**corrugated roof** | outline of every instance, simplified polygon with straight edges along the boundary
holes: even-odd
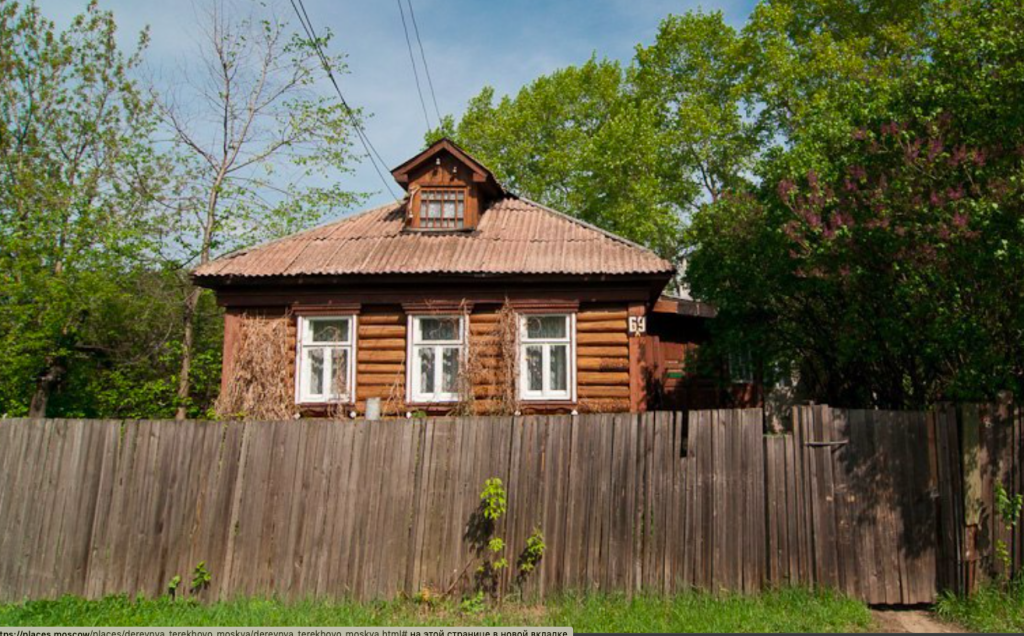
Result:
[[[667,274],[674,272],[673,265],[647,249],[573,218],[524,199],[509,197],[492,204],[482,216],[478,227],[474,232],[439,233],[408,231],[404,224],[405,204],[398,202],[363,212],[333,223],[258,246],[226,255],[194,270],[196,278],[390,274],[512,274],[582,275]]]

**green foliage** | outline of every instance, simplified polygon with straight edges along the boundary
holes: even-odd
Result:
[[[648,245],[668,256],[687,255],[686,279],[696,296],[718,306],[713,342],[697,363],[712,364],[730,355],[754,353],[753,366],[769,385],[778,376],[799,375],[798,397],[843,406],[915,408],[941,400],[985,400],[1002,390],[1024,391],[1024,166],[1024,110],[1024,6],[1014,0],[898,0],[894,2],[763,0],[739,30],[727,24],[721,14],[698,11],[665,17],[652,44],[639,46],[628,67],[598,58],[542,76],[512,96],[498,97],[490,87],[472,99],[459,122],[447,120],[427,137],[449,136],[484,159],[511,189]]]
[[[472,595],[465,598],[460,602],[459,607],[460,611],[465,614],[481,614],[487,610],[486,598],[483,590],[479,590]]]
[[[1018,524],[1024,503],[1024,495],[1019,493],[1011,497],[1008,492],[1000,481],[996,481],[994,488],[994,497],[995,509],[999,520],[1007,530],[1012,531]],[[1007,543],[997,538],[995,544],[995,557],[1002,565],[1002,575],[1008,578],[1013,566],[1012,558]]]
[[[445,120],[440,131],[428,132],[427,141],[448,135],[487,165],[509,190],[649,246],[666,256],[674,256],[678,248],[680,200],[691,196],[690,185],[677,180],[666,160],[664,145],[657,130],[657,114],[642,100],[630,96],[626,74],[617,62],[593,58],[581,66],[565,68],[533,81],[514,97],[503,97],[495,103],[495,92],[489,86],[471,100],[458,124]]]
[[[181,582],[181,575],[176,575],[168,582],[167,589],[168,594],[172,599],[175,598],[176,594]]]
[[[96,363],[106,357],[107,313],[132,301],[124,296],[133,278],[141,274],[156,243],[153,194],[162,184],[161,163],[148,142],[156,121],[148,94],[133,77],[149,37],[143,32],[136,52],[127,55],[116,46],[114,17],[93,2],[61,33],[43,16],[35,3],[4,2],[0,7],[0,367],[0,414],[46,413],[50,396],[63,385],[77,363]]]
[[[213,603],[175,602],[167,597],[152,599],[115,596],[93,601],[73,597],[0,605],[0,624],[7,626],[298,626],[533,626],[572,625],[577,632],[642,632],[667,633],[690,632],[859,632],[871,629],[870,612],[864,604],[827,592],[784,589],[757,595],[745,595],[688,593],[670,597],[587,594],[558,596],[538,605],[507,603],[490,608],[473,596],[464,611],[459,612],[461,603],[441,602],[432,605],[400,600],[359,603],[349,599],[286,601],[278,599],[242,598]],[[1002,597],[1003,605],[992,607],[992,618],[1019,613],[1024,603]],[[997,623],[1006,631],[1021,631],[1019,617],[1016,629],[1008,629],[1010,622]]]
[[[546,546],[543,534],[539,527],[535,527],[528,538],[525,547],[518,560],[517,566],[521,573],[527,574],[533,571],[542,558],[546,550]]]
[[[208,588],[212,580],[212,575],[207,569],[205,561],[200,561],[193,570],[193,575],[190,589],[193,594],[201,592]]]
[[[936,606],[939,616],[955,623],[970,631],[1000,633],[1024,633],[1024,578],[1018,578],[1008,584],[993,584],[984,586],[969,597],[961,597],[948,593],[942,596]]]
[[[758,4],[741,36],[748,58],[738,71],[745,102],[758,105],[753,119],[763,135],[753,183],[706,204],[693,217],[685,239],[691,250],[686,277],[695,295],[718,306],[714,337],[723,353],[751,351],[770,384],[770,370],[798,371],[800,397],[834,405],[916,408],[941,400],[986,400],[1003,390],[1024,390],[1024,322],[1024,225],[1022,221],[1024,121],[1017,106],[1024,90],[1019,32],[1024,26],[1024,7],[1012,0],[898,3],[870,9],[842,0],[819,5],[790,0]]]
[[[997,481],[994,486],[995,508],[1001,522],[1009,529],[1015,528],[1018,524],[1024,503],[1024,497],[1021,493],[1011,496],[1001,482]]]
[[[310,42],[297,37],[264,6],[255,6],[247,18],[231,11],[197,12],[213,22],[199,26],[210,39],[200,51],[224,59],[200,69],[186,69],[190,81],[178,83],[179,91],[196,90],[194,95],[152,91],[137,79],[149,37],[144,31],[133,51],[118,49],[115,17],[92,2],[60,32],[34,2],[0,4],[0,367],[0,416],[45,415],[53,417],[210,417],[219,390],[222,341],[222,313],[209,292],[194,290],[187,270],[215,254],[306,227],[357,202],[361,196],[342,189],[340,178],[351,166],[350,121],[341,104],[317,89],[323,70]],[[207,96],[219,103],[213,113],[231,120],[210,128]],[[217,70],[230,78],[225,91],[215,87]],[[179,397],[186,357],[190,389]],[[209,139],[211,130],[224,130],[229,138]],[[202,118],[201,132],[189,127]],[[257,108],[233,108],[245,102]]]
[[[485,481],[484,487],[480,495],[480,499],[482,503],[482,511],[485,518],[490,521],[494,522],[501,518],[505,513],[507,508],[507,496],[500,478],[490,478]]]

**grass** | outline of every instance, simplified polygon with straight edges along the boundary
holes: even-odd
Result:
[[[962,598],[950,595],[944,596],[937,605],[936,610],[940,617],[958,623],[968,629],[981,632],[1024,632],[1024,578],[1020,578],[1007,588],[996,585],[983,586],[976,594],[969,598]]]
[[[865,605],[835,594],[789,589],[766,593],[759,596],[685,594],[666,599],[642,596],[628,599],[621,595],[566,595],[537,606],[509,603],[479,612],[461,612],[455,603],[442,603],[430,606],[407,600],[370,603],[339,601],[305,601],[290,603],[267,599],[244,599],[207,605],[165,598],[132,600],[122,596],[93,601],[73,597],[0,606],[0,625],[15,626],[527,626],[532,625],[571,626],[578,632],[635,632],[836,632],[868,630],[872,621]]]

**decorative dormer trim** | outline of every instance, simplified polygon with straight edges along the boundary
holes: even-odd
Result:
[[[496,197],[504,194],[504,190],[498,182],[491,171],[449,139],[443,138],[420,153],[399,165],[391,171],[393,176],[398,183],[408,190],[411,183],[410,174],[426,162],[432,159],[438,160],[441,153],[448,153],[456,159],[468,169],[470,174],[469,180],[475,183],[483,185],[488,195]]]

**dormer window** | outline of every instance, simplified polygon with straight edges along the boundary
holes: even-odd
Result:
[[[406,210],[406,229],[410,231],[443,232],[458,232],[474,230],[479,226],[482,214],[490,202],[504,198],[506,194],[491,172],[448,139],[441,139],[417,155],[391,171],[395,179],[409,194]]]
[[[420,192],[420,205],[419,224],[422,229],[463,229],[465,225],[465,189],[437,188],[423,188]]]

